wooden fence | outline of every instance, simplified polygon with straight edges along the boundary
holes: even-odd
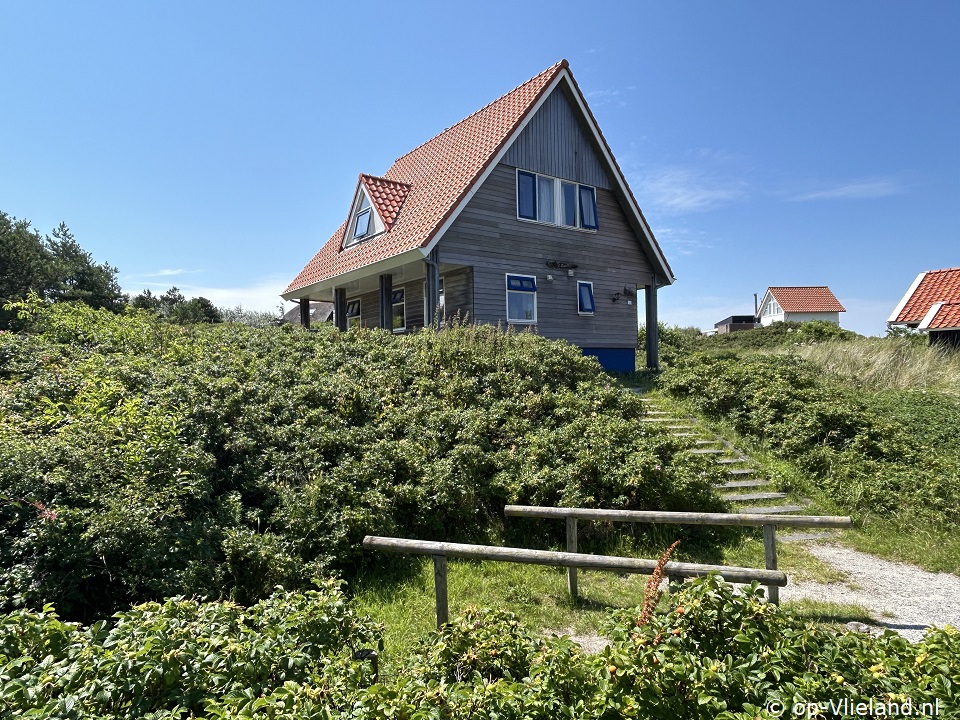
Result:
[[[447,585],[447,557],[454,557],[566,567],[570,570],[584,568],[643,574],[651,574],[658,561],[653,560],[563,552],[416,540],[375,536],[366,536],[363,541],[364,549],[433,556],[435,586],[437,627],[445,624],[449,620]],[[671,578],[701,577],[713,572],[721,573],[728,581],[743,583],[758,581],[770,587],[779,587],[787,584],[787,576],[780,571],[674,562],[668,562],[663,570]]]
[[[850,528],[852,524],[850,517],[785,515],[742,513],[708,513],[641,511],[507,505],[504,510],[506,516],[565,519],[567,534],[567,552],[577,553],[577,520],[594,520],[616,522],[734,526],[757,526],[763,528],[765,552],[765,564],[768,571],[777,571],[776,540],[776,527]],[[577,566],[568,566],[568,590],[572,597],[577,597]],[[779,586],[786,583],[766,583],[768,588],[768,599],[774,603],[779,603]],[[724,576],[734,582],[740,582],[721,567]]]

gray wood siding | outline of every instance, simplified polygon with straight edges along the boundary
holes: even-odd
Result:
[[[624,286],[633,289],[649,282],[653,271],[615,196],[609,191],[598,189],[597,198],[600,230],[592,232],[517,220],[515,167],[499,164],[438,244],[441,262],[473,266],[473,318],[480,323],[506,324],[506,300],[505,277],[507,273],[534,275],[537,279],[537,331],[548,338],[565,338],[583,347],[636,347],[638,296],[624,293]],[[593,282],[596,307],[595,316],[580,316],[577,311],[577,280]],[[550,260],[577,263],[573,278],[567,272],[548,269],[545,263]],[[611,300],[617,291],[623,295],[616,303]]]
[[[448,317],[452,317],[459,309],[461,316],[472,318],[472,299],[473,291],[471,268],[461,268],[454,270],[441,272],[441,276],[444,280],[445,306]],[[405,289],[405,318],[407,331],[423,328],[424,319],[424,287],[422,278],[408,282],[393,285],[393,290]],[[359,298],[361,302],[361,320],[364,327],[379,328],[379,291],[374,291],[357,295],[348,296],[348,302]]]
[[[440,273],[444,281],[444,309],[446,318],[453,318],[459,313],[461,318],[473,320],[473,272],[469,267],[452,271]]]
[[[502,159],[505,164],[564,179],[572,180],[600,188],[610,189],[610,182],[608,176],[596,153],[593,141],[579,121],[564,92],[555,88]]]

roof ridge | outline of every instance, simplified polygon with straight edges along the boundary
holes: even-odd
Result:
[[[408,188],[413,186],[409,183],[398,180],[387,178],[383,176],[374,175],[370,173],[365,173],[361,172],[360,176],[389,183],[408,187]]]
[[[466,122],[472,118],[490,107],[503,100],[508,96],[545,75],[549,73],[554,72],[559,68],[569,69],[569,63],[565,58],[561,60],[545,70],[537,74],[494,100],[490,102],[456,123],[444,129],[411,150],[395,159],[393,165],[395,165],[405,158],[436,140],[443,135]]]

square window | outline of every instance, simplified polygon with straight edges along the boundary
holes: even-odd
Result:
[[[507,322],[512,323],[524,323],[531,324],[536,323],[536,276],[512,275],[506,275]]]
[[[593,282],[577,281],[578,305],[578,313],[582,315],[591,315],[595,314],[595,303],[593,289]]]

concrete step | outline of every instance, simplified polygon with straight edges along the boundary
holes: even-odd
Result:
[[[683,431],[691,430],[695,430],[697,427],[690,425],[668,425],[666,429],[673,430],[685,430]]]
[[[720,444],[720,440],[708,439],[700,439],[695,441],[696,444],[706,445],[709,444],[715,445]]]
[[[729,502],[746,502],[772,500],[779,500],[787,497],[787,493],[773,492],[758,492],[756,493],[732,494],[722,494],[721,498]]]
[[[744,475],[751,475],[755,473],[755,468],[734,468],[732,469],[728,469],[724,472],[729,475],[743,476]]]
[[[699,455],[722,454],[724,451],[720,449],[698,448],[687,450],[691,454]]]
[[[796,505],[770,506],[763,506],[739,508],[738,512],[744,514],[788,514],[802,511],[805,509],[805,505],[794,504]]]
[[[730,481],[714,486],[721,489],[753,488],[768,486],[771,483],[767,480],[746,480],[744,481]]]
[[[656,423],[671,421],[675,421],[675,418],[651,417],[644,417],[639,419],[642,422],[658,422]]]
[[[698,437],[698,433],[688,432],[672,432],[671,435],[675,437]],[[701,443],[702,441],[697,440],[696,443]]]
[[[722,458],[715,461],[719,464],[726,464],[724,465],[741,463],[750,461],[750,459],[745,457],[738,457],[734,458]]]

